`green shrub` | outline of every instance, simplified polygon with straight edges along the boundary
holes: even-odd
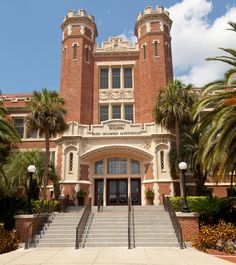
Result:
[[[42,212],[46,212],[48,211],[48,207],[51,207],[52,203],[50,201],[50,205],[48,200],[41,200],[43,201],[37,200],[32,200],[32,207],[33,213],[38,213],[39,211]],[[57,211],[59,210],[60,206],[60,202],[58,200],[54,200],[54,210]]]
[[[3,226],[0,226],[0,254],[3,253],[11,251],[17,249],[19,245],[19,241],[20,242],[16,234],[16,230],[8,231],[3,228]]]
[[[182,211],[183,203],[183,197],[177,196],[179,197],[175,196],[177,197],[170,197],[170,200],[173,208],[176,212],[178,211]],[[205,196],[188,196],[187,199],[188,204],[190,211],[195,211],[194,206],[193,208],[193,203],[194,203],[205,198]]]
[[[204,251],[207,249],[216,249],[229,253],[235,253],[235,249],[231,246],[233,246],[232,242],[236,239],[236,227],[230,223],[226,223],[225,221],[221,220],[220,220],[218,224],[212,225],[201,225],[198,239],[193,245],[197,248]]]

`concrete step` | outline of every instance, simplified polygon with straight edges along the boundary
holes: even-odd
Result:
[[[43,242],[39,242],[37,245],[37,247],[42,248],[40,247],[44,248],[49,247],[49,248],[56,247],[56,248],[61,247],[66,247],[75,248],[75,241],[74,243],[60,242],[53,243]]]

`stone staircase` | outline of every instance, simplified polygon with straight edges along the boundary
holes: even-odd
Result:
[[[131,220],[131,230],[133,235],[131,239],[132,247],[178,247],[179,245],[168,213],[165,212],[163,206],[133,206],[133,212]],[[88,221],[85,232],[83,236],[83,240],[82,247],[128,247],[128,206],[107,206],[103,208],[103,212],[97,212],[97,207],[92,207],[92,213]],[[44,229],[38,239],[37,247],[75,247],[76,228],[83,212],[83,207],[69,207],[66,213],[56,213],[52,221],[44,227]]]
[[[76,228],[83,212],[83,207],[68,207],[66,213],[55,213],[55,215],[48,225],[45,225],[43,230],[37,239],[38,243],[37,242],[37,247],[75,247]]]
[[[131,230],[134,236],[131,240],[133,245],[136,247],[178,247],[179,245],[168,213],[165,212],[163,206],[134,206]],[[103,208],[103,212],[97,213],[96,208],[92,208],[94,213],[88,225],[84,235],[84,247],[128,247],[128,236],[127,232],[128,216],[128,208],[125,206],[108,206]]]

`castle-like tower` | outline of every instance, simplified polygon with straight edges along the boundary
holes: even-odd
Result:
[[[152,110],[157,97],[157,93],[161,88],[165,88],[168,83],[173,77],[172,57],[171,50],[171,40],[170,33],[172,22],[167,11],[162,7],[157,7],[155,11],[150,7],[146,7],[143,13],[139,13],[135,28],[135,34],[138,40],[139,50],[139,59],[137,63],[135,93],[136,112],[135,113],[137,123],[151,122],[153,121]]]
[[[77,12],[73,11],[69,11],[63,22],[61,28],[63,33],[62,48],[61,84],[60,89],[60,94],[65,100],[67,112],[67,121],[76,121],[82,124],[91,124],[93,115],[93,91],[94,81],[93,77],[94,69],[94,62],[93,53],[95,42],[97,35],[97,28],[95,22],[94,17],[87,14],[85,10],[80,10]]]

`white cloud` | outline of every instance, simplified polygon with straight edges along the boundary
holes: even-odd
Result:
[[[181,2],[174,5],[169,8],[170,16],[173,21],[171,33],[172,37],[172,50],[174,70],[175,76],[187,83],[191,83],[196,86],[202,86],[209,82],[222,78],[225,71],[231,67],[221,62],[210,62],[205,60],[206,58],[224,54],[225,53],[217,48],[219,47],[230,48],[234,48],[236,43],[236,34],[231,31],[227,30],[230,26],[226,22],[232,21],[236,21],[236,6],[227,6],[224,15],[215,19],[212,23],[209,22],[208,16],[214,9],[214,1],[206,0],[182,0]],[[119,35],[128,40],[134,42],[138,42],[131,29]]]
[[[129,41],[133,43],[136,43],[137,41],[137,39],[135,35],[134,35],[132,30],[128,30],[130,31],[125,31],[125,32],[119,35],[119,36],[123,38],[124,40]]]
[[[211,81],[222,78],[223,74],[230,67],[225,64],[218,62],[211,62],[205,61],[205,58],[223,54],[223,51],[218,50],[218,47],[222,47],[231,48],[235,47],[236,39],[236,34],[231,31],[226,30],[230,26],[226,23],[229,21],[235,21],[236,15],[236,7],[228,7],[224,15],[216,19],[210,24],[208,20],[208,15],[212,12],[213,6],[212,1],[204,0],[183,0],[183,1],[169,8],[170,16],[173,21],[172,32],[173,61],[176,77],[181,79],[185,82],[194,84],[196,86],[201,86]]]

